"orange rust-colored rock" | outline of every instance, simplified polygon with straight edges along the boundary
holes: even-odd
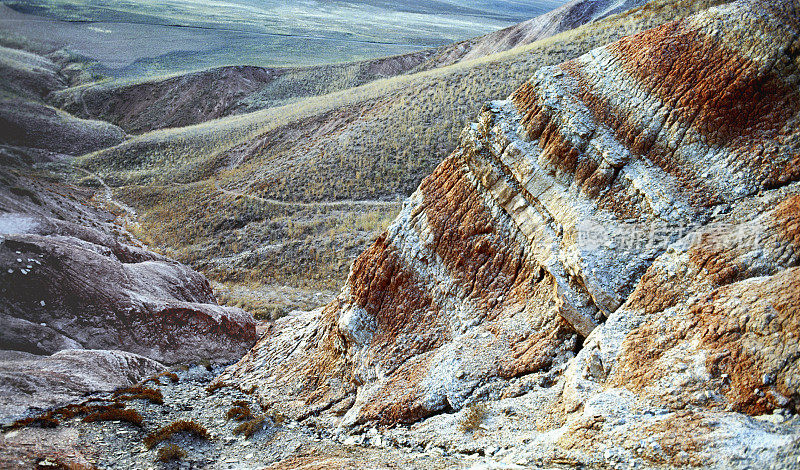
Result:
[[[257,388],[262,401],[319,424],[343,426],[413,424],[409,431],[423,443],[474,453],[498,442],[523,436],[521,447],[552,462],[642,462],[649,466],[739,465],[733,456],[746,453],[754,467],[766,462],[799,433],[794,427],[768,428],[799,405],[798,316],[800,309],[800,131],[798,2],[752,1],[721,6],[593,51],[567,63],[539,70],[507,100],[486,103],[477,120],[462,131],[460,145],[419,187],[384,234],[354,262],[348,282],[335,302],[323,309],[285,318],[221,379]],[[478,432],[456,431],[474,403],[485,400],[488,415]],[[776,415],[753,420],[746,416],[776,411]]]

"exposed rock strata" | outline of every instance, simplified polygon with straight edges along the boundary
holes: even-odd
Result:
[[[161,364],[205,360],[224,362],[239,359],[256,340],[255,323],[251,315],[240,309],[218,305],[207,279],[187,267],[146,249],[114,221],[114,215],[87,200],[94,191],[56,183],[26,166],[26,158],[47,160],[49,155],[29,154],[21,149],[2,149],[6,164],[0,170],[0,351],[5,359],[0,364],[5,399],[0,406],[0,420],[19,416],[27,407],[45,407],[64,403],[88,393],[129,385],[164,368]]]
[[[488,103],[477,122],[463,131],[461,146],[420,185],[390,228],[353,264],[348,282],[337,300],[325,308],[280,320],[246,357],[221,377],[246,389],[255,386],[263,404],[294,417],[344,425],[409,423],[483,399],[497,400],[494,412],[525,408],[536,424],[496,415],[487,425],[486,441],[518,432],[545,455],[551,448],[588,463],[610,459],[601,450],[611,445],[615,452],[653,464],[726,465],[728,456],[752,447],[752,462],[762,462],[797,437],[795,430],[765,427],[745,415],[797,408],[798,228],[800,187],[800,91],[798,2],[736,2],[624,39],[556,67],[544,67],[506,101]],[[468,436],[458,437],[453,419],[439,415],[414,427],[417,439],[456,448],[482,445]],[[645,431],[663,442],[657,450],[640,456],[629,441]]]

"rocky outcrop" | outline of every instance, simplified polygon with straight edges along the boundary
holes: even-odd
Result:
[[[31,408],[44,410],[78,400],[90,393],[101,391],[110,391],[133,385],[146,378],[165,370],[164,366],[153,360],[134,354],[121,351],[72,349],[60,351],[50,356],[35,355],[19,351],[0,350],[0,420],[7,421],[13,417],[19,417]]]
[[[4,348],[48,356],[64,349],[106,349],[132,352],[167,364],[203,360],[221,362],[239,359],[255,340],[255,322],[251,315],[237,308],[219,306],[208,282],[202,275],[177,262],[148,250],[114,221],[114,215],[85,201],[93,192],[55,183],[30,172],[28,167],[4,168],[0,175],[0,288],[0,345]],[[128,217],[125,208],[106,194],[106,204]]]
[[[0,252],[2,287],[0,291],[0,316],[6,328],[0,333],[0,341],[9,348],[40,354],[50,354],[65,348],[122,349],[170,364],[194,360],[209,359],[218,361],[233,360],[240,358],[255,339],[255,324],[251,316],[240,309],[217,306],[208,280],[181,264],[144,250],[121,246],[111,247],[64,235],[39,235],[35,230],[41,225],[35,220],[29,230],[21,234],[4,234]],[[20,217],[14,213],[5,217]]]
[[[263,405],[308,422],[342,425],[412,423],[439,414],[411,428],[412,440],[472,452],[492,442],[518,441],[544,460],[564,457],[583,463],[638,459],[648,465],[741,465],[768,460],[798,436],[796,428],[772,428],[747,416],[798,409],[796,333],[800,157],[799,2],[743,1],[715,8],[605,46],[559,66],[542,68],[507,100],[488,103],[477,122],[464,130],[460,147],[423,181],[389,229],[353,263],[348,282],[337,300],[325,308],[285,318],[220,379],[256,391]],[[465,405],[482,399],[492,404],[481,439],[455,430]],[[659,440],[658,448],[635,444],[642,434]],[[742,463],[729,455],[754,450]]]

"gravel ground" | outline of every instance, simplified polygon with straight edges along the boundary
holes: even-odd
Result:
[[[361,434],[350,435],[342,431],[322,431],[290,421],[277,423],[268,416],[259,430],[249,437],[233,432],[240,422],[225,417],[236,401],[246,401],[253,415],[263,414],[252,396],[232,387],[222,387],[210,393],[205,388],[222,371],[221,367],[210,370],[203,366],[174,370],[180,380],[175,384],[167,377],[161,377],[159,383],[149,382],[144,386],[159,389],[163,396],[163,404],[156,404],[144,399],[125,400],[126,408],[138,411],[144,419],[141,427],[124,421],[82,422],[83,415],[63,421],[56,428],[42,428],[36,425],[5,431],[0,441],[0,468],[84,468],[117,469],[230,469],[295,468],[323,463],[322,468],[461,468],[479,464],[477,455],[444,455],[440,452],[428,452],[418,447],[409,447],[385,439],[380,445],[375,445],[376,430],[362,430]],[[143,442],[148,434],[179,420],[193,420],[206,428],[212,438],[204,439],[185,432],[177,433],[149,450]],[[184,458],[164,463],[157,461],[158,450],[171,444],[179,445],[187,453]],[[113,399],[111,392],[90,396],[92,400]],[[73,462],[82,462],[83,466],[68,466]]]

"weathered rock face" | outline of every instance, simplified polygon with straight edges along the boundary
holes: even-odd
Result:
[[[0,345],[6,349],[49,355],[64,349],[110,349],[127,351],[169,364],[195,360],[229,361],[239,359],[255,341],[255,322],[251,315],[238,308],[218,306],[208,282],[202,275],[181,264],[143,248],[125,230],[111,222],[112,215],[81,201],[87,194],[69,187],[7,171],[0,175],[5,186],[0,189],[0,325]]]
[[[109,247],[62,235],[44,236],[30,232],[23,234],[6,234],[0,248],[0,258],[2,286],[0,290],[0,309],[5,327],[0,334],[0,343],[15,349],[40,354],[50,354],[64,348],[121,349],[143,355],[169,364],[199,359],[232,360],[242,356],[255,339],[255,325],[251,316],[240,309],[218,306],[206,279],[185,266],[143,250],[126,250],[119,256]]]
[[[145,378],[166,370],[164,366],[153,360],[134,354],[121,351],[72,349],[61,351],[50,356],[40,356],[18,351],[0,351],[0,421],[5,421],[20,417],[26,411],[31,408],[46,409],[77,400],[89,393],[101,391],[111,391],[137,383]]]
[[[262,402],[292,416],[339,424],[415,422],[430,415],[461,409],[468,402],[489,398],[504,415],[487,422],[486,440],[527,436],[537,450],[557,448],[587,462],[602,460],[606,444],[634,459],[640,432],[661,439],[660,450],[639,456],[647,463],[728,465],[727,457],[753,445],[754,460],[766,458],[797,437],[797,430],[766,428],[746,416],[799,407],[798,356],[800,177],[799,2],[735,2],[619,41],[559,66],[541,69],[508,100],[488,103],[478,121],[463,132],[461,146],[420,185],[389,230],[352,265],[350,277],[338,300],[323,309],[282,319],[222,380],[256,388]],[[455,421],[439,415],[414,427],[418,439],[449,447],[472,449],[485,444],[453,431]],[[531,423],[511,422],[508,414],[530,416]],[[751,431],[763,440],[748,440]]]

